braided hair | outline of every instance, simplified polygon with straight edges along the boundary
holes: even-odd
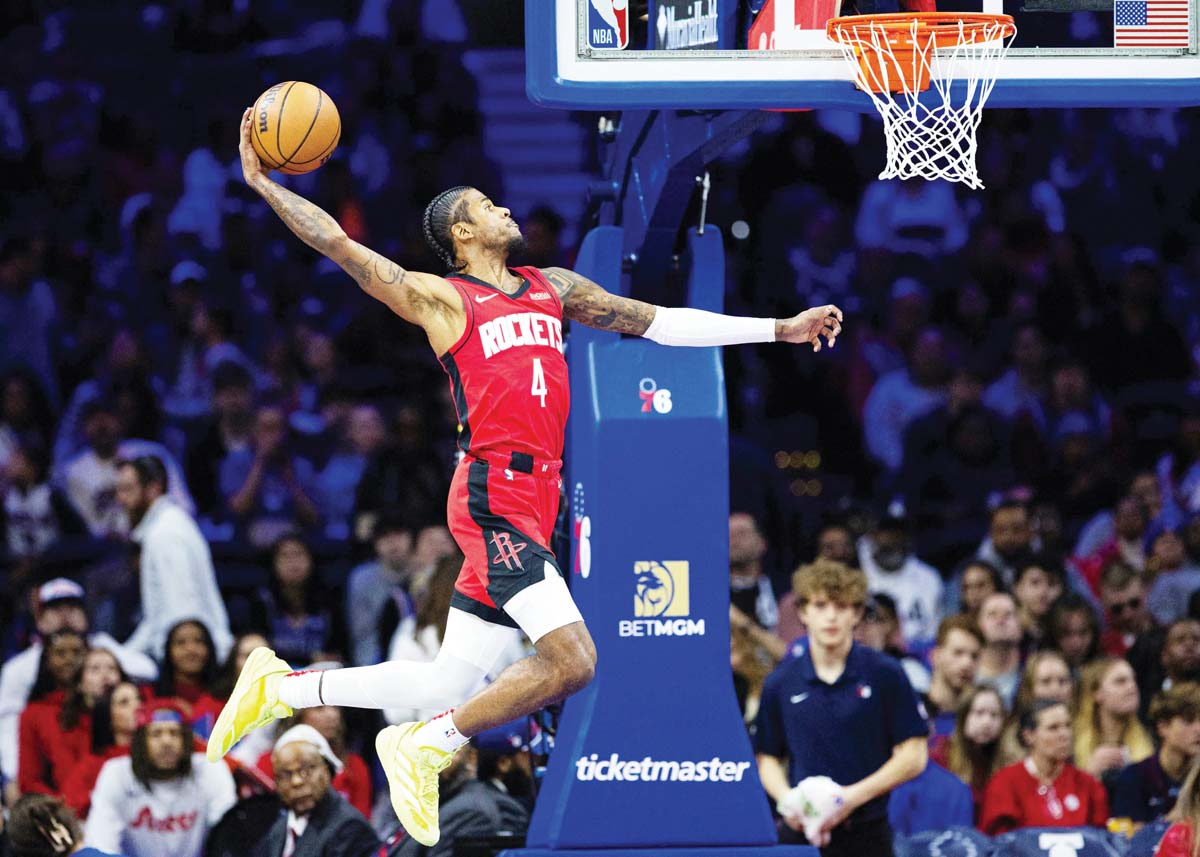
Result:
[[[72,854],[82,841],[82,834],[78,822],[72,812],[63,803],[61,799],[41,794],[33,794],[20,798],[13,807],[9,817],[8,834],[14,857],[50,857]]]
[[[430,248],[443,260],[451,272],[460,271],[465,265],[457,261],[451,229],[454,223],[471,220],[467,203],[463,195],[472,188],[468,186],[457,186],[438,194],[426,207],[423,218],[423,230],[425,239]]]

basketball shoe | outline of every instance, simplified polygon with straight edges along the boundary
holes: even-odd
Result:
[[[423,845],[430,847],[437,843],[440,836],[438,812],[439,808],[439,773],[450,765],[455,753],[428,746],[418,746],[414,736],[423,723],[410,722],[384,728],[376,737],[376,749],[388,780],[392,807],[407,833]]]
[[[292,672],[291,668],[269,648],[257,647],[247,658],[234,689],[216,722],[207,744],[207,757],[210,762],[217,762],[248,732],[274,720],[290,716],[293,710],[278,700],[278,689],[281,678]]]

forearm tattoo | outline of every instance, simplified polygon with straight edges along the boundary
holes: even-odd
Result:
[[[589,279],[569,270],[561,268],[546,268],[541,271],[555,289],[563,305],[565,317],[591,327],[622,333],[637,335],[644,334],[653,320],[655,311],[653,306],[640,301],[611,294]]]
[[[344,231],[332,216],[314,204],[274,182],[264,182],[258,189],[260,194],[294,233],[313,249],[326,254],[336,240],[344,235]]]
[[[366,289],[373,285],[403,285],[407,271],[388,259],[368,250],[364,259],[360,260],[350,257],[338,261],[339,265],[358,282],[361,287]]]

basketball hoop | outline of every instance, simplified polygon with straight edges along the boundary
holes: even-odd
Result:
[[[827,36],[838,44],[853,69],[856,85],[869,95],[883,119],[887,145],[887,163],[879,178],[920,178],[959,181],[976,190],[983,187],[976,170],[977,134],[983,107],[995,83],[999,65],[1017,32],[1011,15],[948,12],[888,14],[832,18],[826,23]]]

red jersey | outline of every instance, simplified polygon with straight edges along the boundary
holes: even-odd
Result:
[[[448,375],[459,422],[458,447],[466,454],[520,452],[542,460],[560,460],[569,405],[569,378],[563,353],[562,305],[554,289],[534,266],[510,269],[525,281],[512,296],[469,275],[457,274],[447,278],[459,293],[468,320],[462,337],[439,359]]]
[[[1108,816],[1107,796],[1103,786],[1093,777],[1068,763],[1051,786],[1043,786],[1030,770],[1031,762],[1026,759],[999,770],[988,785],[985,793],[979,827],[985,834],[994,835],[1026,827],[1104,827]]]

